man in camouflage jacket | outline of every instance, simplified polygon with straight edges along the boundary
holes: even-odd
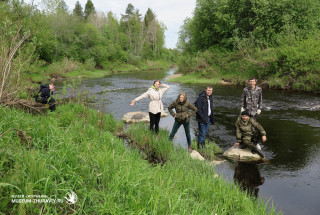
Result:
[[[246,110],[249,112],[249,116],[254,118],[261,113],[262,105],[262,90],[260,87],[256,86],[256,79],[254,78],[250,78],[249,82],[249,86],[244,88],[242,95],[241,104],[241,111],[242,113],[245,109]]]
[[[262,142],[264,142],[267,140],[266,135],[266,133],[263,127],[257,122],[252,118],[249,117],[249,115],[248,111],[243,111],[240,116],[237,120],[235,124],[236,128],[236,134],[237,142],[233,145],[237,147],[240,143],[241,148],[247,148],[251,149],[253,153],[257,153],[263,158],[264,156],[262,152],[256,147],[256,145],[258,141],[258,137],[262,135]]]

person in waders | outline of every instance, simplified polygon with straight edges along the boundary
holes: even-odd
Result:
[[[180,126],[183,125],[184,127],[187,140],[188,148],[189,152],[192,152],[191,146],[190,125],[190,117],[194,114],[196,113],[197,109],[195,106],[187,101],[187,97],[185,93],[180,93],[177,98],[176,101],[171,104],[168,108],[168,109],[170,113],[175,119],[174,126],[173,124],[172,130],[169,137],[169,141],[171,141],[174,137]],[[173,108],[175,109],[175,113],[173,112]]]
[[[236,134],[237,142],[233,145],[236,146],[240,145],[240,148],[247,148],[251,149],[252,153],[256,153],[260,155],[261,159],[265,157],[261,150],[260,149],[256,147],[258,140],[259,136],[261,136],[262,142],[267,142],[266,133],[263,127],[257,122],[252,118],[249,115],[248,111],[243,111],[240,116],[237,120],[235,124],[236,128]],[[257,134],[253,131],[259,131],[260,135],[255,135]]]
[[[159,130],[159,125],[161,114],[164,110],[163,108],[162,97],[165,92],[170,88],[169,85],[163,84],[158,80],[156,80],[150,88],[144,93],[140,96],[131,101],[130,105],[133,106],[136,102],[148,97],[150,98],[149,109],[150,126],[150,130],[156,134],[158,134]]]

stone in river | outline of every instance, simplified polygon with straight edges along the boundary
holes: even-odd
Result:
[[[148,122],[150,121],[149,117],[149,113],[145,112],[127,112],[121,119],[127,123],[133,123],[144,122]],[[168,116],[168,114],[164,112],[162,112],[161,114],[161,118],[162,117]]]

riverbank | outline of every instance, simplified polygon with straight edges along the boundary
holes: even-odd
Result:
[[[274,214],[274,209],[267,209],[264,202],[259,203],[251,197],[244,193],[234,183],[226,183],[223,178],[214,178],[215,168],[202,161],[192,160],[186,150],[174,148],[171,142],[167,141],[167,132],[161,130],[157,138],[149,133],[143,124],[135,125],[128,134],[132,140],[140,142],[139,137],[154,146],[161,143],[162,147],[161,153],[166,158],[164,164],[149,164],[134,146],[127,147],[123,141],[117,137],[123,130],[123,124],[117,121],[111,116],[78,104],[66,104],[57,107],[57,111],[46,115],[31,115],[19,110],[2,107],[0,111],[2,118],[1,131],[6,132],[0,139],[0,144],[4,147],[0,152],[1,187],[2,200],[0,206],[1,211],[8,214],[21,214],[44,213],[53,214],[76,213],[121,214],[221,214]],[[35,195],[43,195],[45,199],[60,199],[60,203],[43,204],[13,203],[12,198],[31,198],[36,199]],[[64,198],[69,191],[75,192],[78,198],[75,204],[67,204]]]
[[[258,78],[261,85],[266,88],[320,93],[320,72],[318,68],[319,61],[316,55],[311,54],[316,52],[318,46],[310,45],[315,41],[306,40],[295,44],[281,46],[262,50],[258,49],[231,51],[222,50],[213,48],[199,53],[195,55],[182,55],[179,60],[178,65],[179,68],[178,73],[182,73],[184,77],[173,79],[170,81],[185,83],[208,83],[212,84],[223,83],[239,85],[243,85],[250,77],[254,77]]]
[[[103,67],[97,68],[90,62],[82,64],[81,63],[66,59],[62,61],[48,65],[39,65],[32,68],[33,72],[27,72],[22,74],[23,79],[29,84],[34,85],[41,83],[45,83],[55,81],[60,81],[65,79],[86,78],[99,78],[119,73],[127,73],[140,71],[144,71],[165,70],[171,67],[172,63],[163,60],[159,60],[151,61],[149,60],[140,62],[135,65],[126,63],[116,62],[109,62],[108,64],[104,64]]]

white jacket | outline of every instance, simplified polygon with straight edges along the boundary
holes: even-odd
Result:
[[[134,99],[135,102],[139,101],[147,97],[151,98],[150,99],[149,108],[149,112],[156,114],[164,111],[163,104],[161,100],[163,95],[170,87],[170,86],[165,84],[161,84],[161,88],[158,89],[160,90],[155,90],[155,88],[150,87],[147,92],[144,93],[140,96]]]

